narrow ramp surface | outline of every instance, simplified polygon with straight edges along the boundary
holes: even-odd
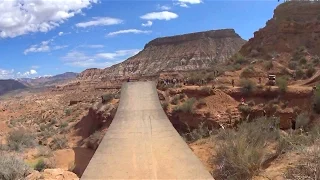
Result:
[[[100,179],[213,179],[209,172],[205,168],[197,157],[193,153],[174,128],[164,112],[160,104],[154,82],[129,82],[122,85],[120,103],[116,115],[111,125],[85,171],[81,179],[85,180]]]

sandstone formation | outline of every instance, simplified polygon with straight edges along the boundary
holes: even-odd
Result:
[[[308,2],[304,1],[302,2],[287,2],[280,5],[275,9],[273,18],[267,22],[265,27],[254,33],[254,37],[252,38],[241,48],[240,53],[246,56],[252,56],[268,57],[270,58],[274,56],[279,53],[284,53],[282,52],[290,53],[294,52],[296,49],[302,46],[306,47],[311,54],[316,55],[320,55],[320,2]]]
[[[225,29],[221,30],[215,30],[168,37],[158,38],[153,40],[146,44],[143,50],[136,55],[119,64],[117,64],[103,70],[97,69],[89,69],[83,72],[79,76],[79,78],[88,80],[89,79],[94,79],[106,77],[128,76],[137,75],[151,75],[163,71],[182,71],[203,69],[207,69],[214,66],[215,64],[224,62],[237,52],[246,41],[241,38],[233,29]]]

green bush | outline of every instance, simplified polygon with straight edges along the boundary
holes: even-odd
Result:
[[[256,83],[248,79],[242,79],[240,82],[240,86],[242,87],[242,91],[244,94],[248,94],[253,92],[256,88]]]
[[[305,57],[301,57],[303,58],[300,58],[299,63],[300,65],[308,63],[307,62],[307,61]]]
[[[66,116],[70,116],[71,114],[71,109],[65,109],[64,112]]]
[[[277,78],[276,83],[281,93],[282,92],[283,93],[287,91],[287,88],[288,84],[287,79],[283,78],[285,77],[279,77],[281,78]]]
[[[298,115],[296,119],[295,129],[296,128],[303,128],[303,129],[307,128],[310,122],[310,120],[309,116],[305,113],[302,113]]]
[[[296,62],[292,61],[291,62],[290,61],[288,65],[289,69],[293,70],[297,70],[296,69],[298,65]]]
[[[250,77],[251,74],[255,72],[254,68],[252,66],[248,66],[250,67],[245,68],[242,72],[240,76],[243,77]]]
[[[318,56],[314,56],[313,58],[312,56],[312,63],[316,65],[318,65],[320,62],[320,58]]]
[[[250,113],[252,109],[251,106],[244,105],[240,105],[238,108],[240,112],[241,112],[245,114],[249,114]]]
[[[13,130],[15,131],[11,131],[7,137],[7,142],[9,149],[17,151],[23,150],[25,148],[31,148],[35,146],[36,144],[34,135],[24,130]]]
[[[189,132],[184,134],[183,136],[187,142],[193,142],[198,140],[201,139],[208,137],[211,135],[211,132],[207,125],[206,126],[204,122],[201,122],[198,127],[198,128],[191,130],[190,130],[189,126],[188,128]]]
[[[65,137],[55,137],[52,141],[50,147],[52,150],[55,150],[67,148],[68,146],[67,138]]]
[[[171,101],[171,104],[176,105],[179,103],[180,97],[179,95],[175,95]]]
[[[234,59],[235,64],[241,64],[239,65],[248,64],[248,60],[243,56],[239,53],[236,53],[232,58],[233,61]]]
[[[168,110],[168,106],[169,106],[168,102],[162,102],[161,105],[164,110],[164,111]]]
[[[193,106],[196,101],[196,99],[195,98],[191,98],[191,99],[186,100],[184,103],[174,108],[175,113],[176,112],[180,112],[189,113],[191,114],[195,112],[194,111]]]
[[[302,79],[306,76],[305,75],[304,71],[300,68],[298,68],[295,72],[297,80],[298,79]]]
[[[107,93],[109,94],[104,94],[102,97],[102,101],[103,103],[107,103],[111,101],[114,97],[115,96],[111,93]]]
[[[216,179],[251,179],[255,175],[259,173],[260,168],[263,163],[265,158],[268,154],[268,150],[264,147],[266,143],[270,141],[274,141],[279,138],[279,129],[269,127],[274,127],[274,123],[273,120],[264,118],[254,120],[253,122],[245,122],[239,125],[237,130],[224,130],[219,133],[216,138],[223,141],[219,141],[215,140],[215,143],[218,143],[218,147],[214,164],[218,165],[219,167],[213,174]]]
[[[17,180],[24,179],[26,175],[30,172],[30,169],[28,165],[24,163],[23,159],[15,156],[4,154],[0,154],[0,179],[3,180]]]
[[[264,63],[264,68],[267,70],[271,70],[269,69],[273,68],[273,64],[272,61],[267,61],[265,62]]]
[[[314,67],[309,67],[306,72],[307,77],[310,78],[313,76],[316,71]]]

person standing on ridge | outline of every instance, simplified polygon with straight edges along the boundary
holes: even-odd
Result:
[[[232,83],[231,81],[233,88],[234,86],[234,79],[232,79]]]

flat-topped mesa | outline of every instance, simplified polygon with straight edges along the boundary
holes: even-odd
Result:
[[[235,31],[234,29],[223,29],[219,30],[212,30],[208,31],[191,33],[187,34],[173,36],[163,37],[157,38],[153,40],[146,44],[144,48],[146,48],[152,46],[159,46],[163,45],[176,44],[183,43],[188,41],[192,41],[201,39],[210,38],[216,39],[223,38],[241,38]]]
[[[96,79],[94,78],[109,79],[115,77],[133,76],[142,74],[151,76],[164,71],[188,71],[213,68],[217,64],[225,62],[233,55],[237,52],[246,41],[241,38],[233,29],[224,29],[222,30],[216,30],[179,35],[154,39],[145,45],[144,49],[137,54],[118,64],[112,66],[101,71],[94,69],[86,71],[80,74],[80,79]]]

